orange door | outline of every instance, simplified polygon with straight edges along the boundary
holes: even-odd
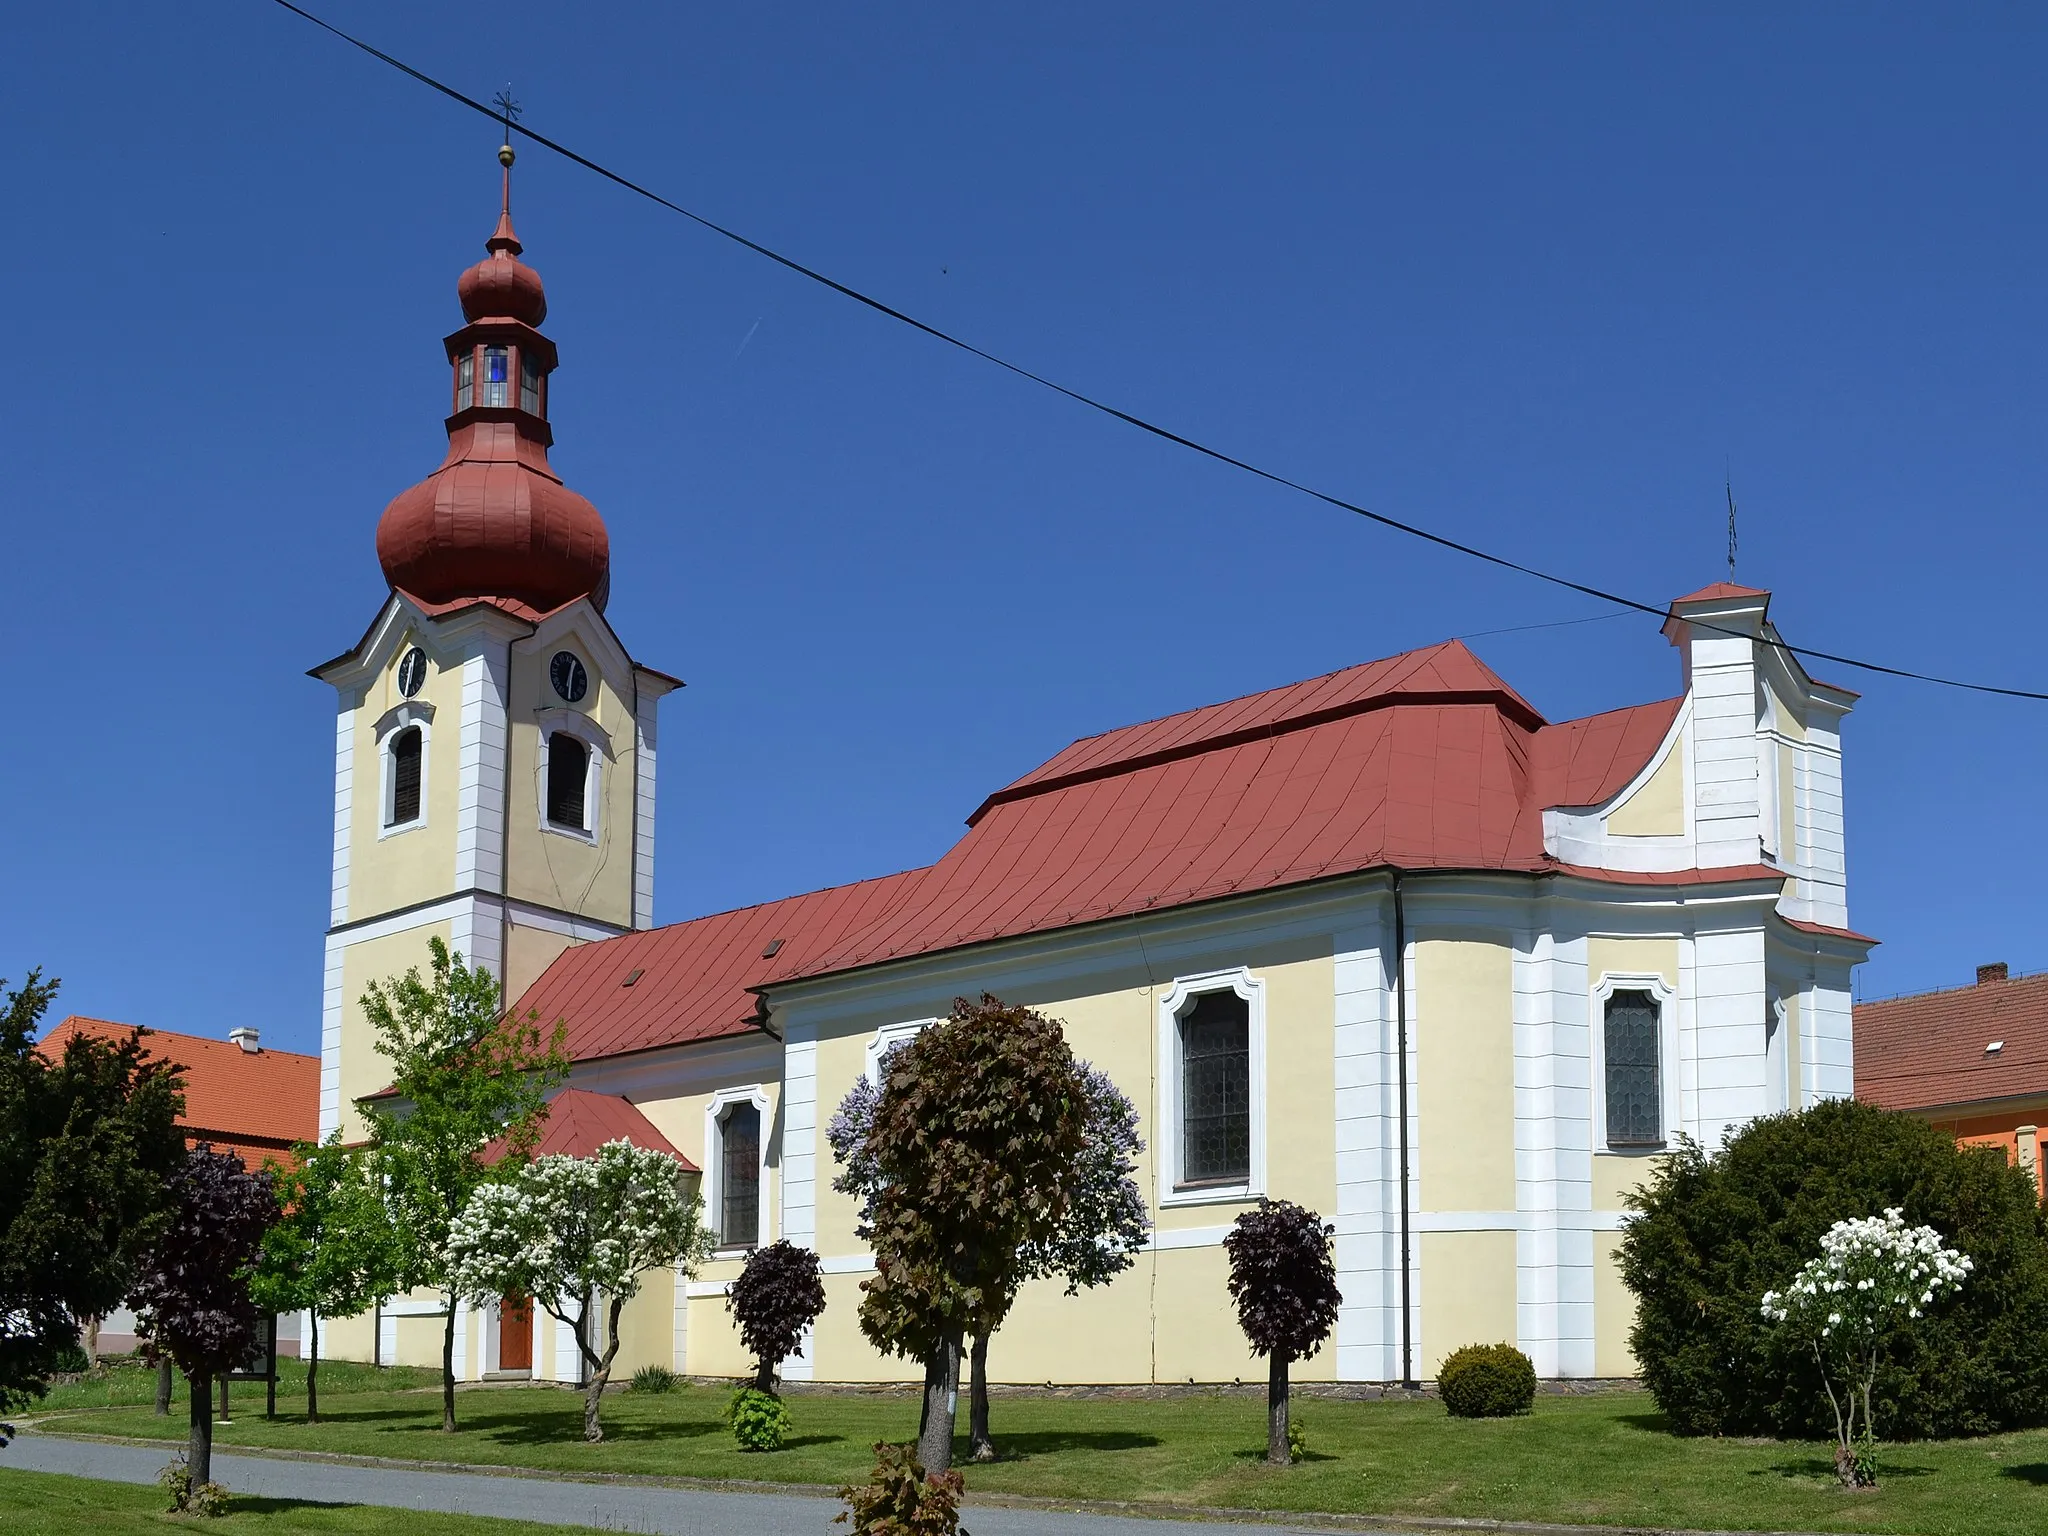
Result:
[[[500,1304],[500,1323],[499,1369],[504,1371],[531,1370],[533,1345],[532,1306],[530,1299],[507,1297]]]

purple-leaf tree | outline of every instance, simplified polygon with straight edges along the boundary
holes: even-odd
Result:
[[[756,1358],[755,1391],[773,1392],[775,1370],[781,1361],[800,1352],[803,1333],[823,1311],[826,1303],[819,1258],[813,1251],[781,1240],[752,1252],[727,1297],[727,1308],[739,1327],[743,1347]]]
[[[186,1468],[194,1495],[210,1483],[213,1380],[249,1360],[257,1344],[259,1318],[250,1280],[266,1232],[281,1214],[270,1177],[247,1170],[237,1157],[202,1146],[191,1149],[167,1183],[172,1213],[167,1228],[145,1256],[131,1297],[140,1332],[156,1355],[169,1358],[187,1378],[190,1402],[190,1436]]]
[[[1019,1253],[1015,1282],[1042,1278],[1065,1279],[1067,1295],[1105,1284],[1131,1266],[1147,1241],[1152,1226],[1135,1175],[1137,1155],[1144,1150],[1135,1107],[1108,1075],[1085,1061],[1074,1062],[1082,1097],[1084,1141],[1069,1180],[1067,1213],[1055,1232],[1026,1244]],[[868,1139],[882,1092],[878,1084],[864,1076],[856,1081],[827,1125],[827,1139],[841,1168],[833,1187],[860,1201],[856,1235],[871,1238],[871,1219],[884,1176]],[[987,1361],[990,1329],[974,1332],[970,1360],[970,1455],[976,1460],[992,1460],[995,1453],[990,1433]],[[877,1077],[883,1077],[898,1045],[885,1057]]]
[[[1293,1360],[1311,1357],[1332,1331],[1342,1299],[1336,1280],[1332,1251],[1333,1229],[1317,1214],[1291,1202],[1262,1199],[1256,1208],[1239,1215],[1224,1243],[1230,1266],[1229,1291],[1237,1307],[1241,1326],[1255,1354],[1269,1357],[1268,1463],[1289,1464],[1289,1366]]]

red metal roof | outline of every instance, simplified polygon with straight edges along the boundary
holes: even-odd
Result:
[[[1376,868],[1555,871],[1543,851],[1542,810],[1606,800],[1640,771],[1676,716],[1676,699],[1551,726],[1461,644],[1451,642],[1297,685],[1081,741],[984,803],[966,836],[878,920],[830,951],[780,964],[765,980],[787,980],[948,948]]]
[[[296,1142],[318,1140],[319,1061],[317,1057],[266,1048],[250,1053],[234,1042],[153,1030],[144,1032],[145,1056],[182,1066],[186,1108],[179,1122],[190,1140],[255,1155],[244,1160],[259,1162]],[[56,1024],[39,1043],[44,1054],[55,1059],[75,1034],[116,1042],[125,1039],[135,1026],[74,1015]]]
[[[983,802],[960,841],[934,866],[567,950],[515,1005],[568,1023],[571,1056],[586,1059],[741,1033],[759,1024],[754,988],[927,952],[1377,868],[1498,870],[1664,884],[1783,878],[1767,867],[1635,875],[1563,868],[1543,854],[1542,810],[1607,801],[1641,771],[1676,719],[1678,698],[1552,725],[1460,643],[1450,642],[1226,703],[1083,739]]]
[[[675,1158],[687,1172],[702,1171],[668,1141],[639,1108],[623,1097],[564,1087],[545,1105],[542,1134],[531,1155],[565,1155],[588,1158],[609,1142],[625,1140],[642,1149],[666,1153]],[[484,1161],[491,1162],[503,1155],[503,1143],[495,1142],[485,1150]]]
[[[1768,598],[1771,594],[1767,591],[1724,581],[1719,581],[1674,600],[1673,606],[1684,603],[1742,598]]]
[[[759,1005],[747,986],[786,957],[805,957],[832,950],[848,934],[875,920],[920,871],[911,871],[718,914],[566,950],[519,999],[514,1009],[521,1017],[534,1010],[546,1026],[559,1019],[567,1024],[569,1054],[579,1060],[743,1033],[754,1027]]]
[[[1971,986],[1855,1005],[1853,1015],[1855,1092],[1858,1098],[1889,1108],[1917,1110],[2048,1093],[2048,973],[2003,980],[1987,980]],[[1986,1051],[1992,1042],[2004,1042],[1996,1054]]]

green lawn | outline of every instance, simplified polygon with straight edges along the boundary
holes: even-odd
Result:
[[[427,1527],[437,1536],[563,1536],[559,1526],[443,1514],[432,1515],[430,1528],[417,1511],[237,1496],[227,1517],[207,1520],[165,1514],[165,1496],[156,1488],[7,1469],[0,1465],[0,1530],[15,1536],[156,1536],[175,1530],[233,1536],[414,1536]]]
[[[2048,1431],[1882,1449],[1883,1486],[1872,1494],[1845,1494],[1835,1487],[1826,1445],[1680,1438],[1667,1434],[1646,1395],[1542,1396],[1533,1415],[1509,1421],[1451,1421],[1437,1403],[1296,1401],[1311,1457],[1291,1469],[1263,1467],[1263,1399],[1219,1394],[1163,1399],[997,1397],[993,1425],[1003,1462],[966,1469],[970,1492],[1236,1507],[1720,1528],[1995,1536],[2048,1526]],[[697,1386],[658,1396],[622,1392],[605,1400],[606,1443],[581,1442],[579,1395],[547,1387],[467,1391],[458,1398],[460,1433],[441,1434],[436,1392],[390,1389],[359,1366],[322,1396],[325,1423],[306,1426],[300,1396],[280,1396],[291,1415],[267,1424],[251,1390],[218,1443],[551,1469],[838,1484],[865,1475],[875,1439],[910,1439],[918,1410],[911,1394],[790,1396],[795,1438],[781,1453],[740,1453],[720,1419],[725,1392]],[[144,1408],[98,1406],[135,1400],[122,1385],[81,1384],[37,1410],[52,1430],[182,1438],[183,1407],[164,1420]]]

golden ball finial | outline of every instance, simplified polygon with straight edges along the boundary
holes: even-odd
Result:
[[[516,158],[514,150],[509,142],[502,145],[498,153],[498,158],[502,166],[509,168],[513,165]]]

